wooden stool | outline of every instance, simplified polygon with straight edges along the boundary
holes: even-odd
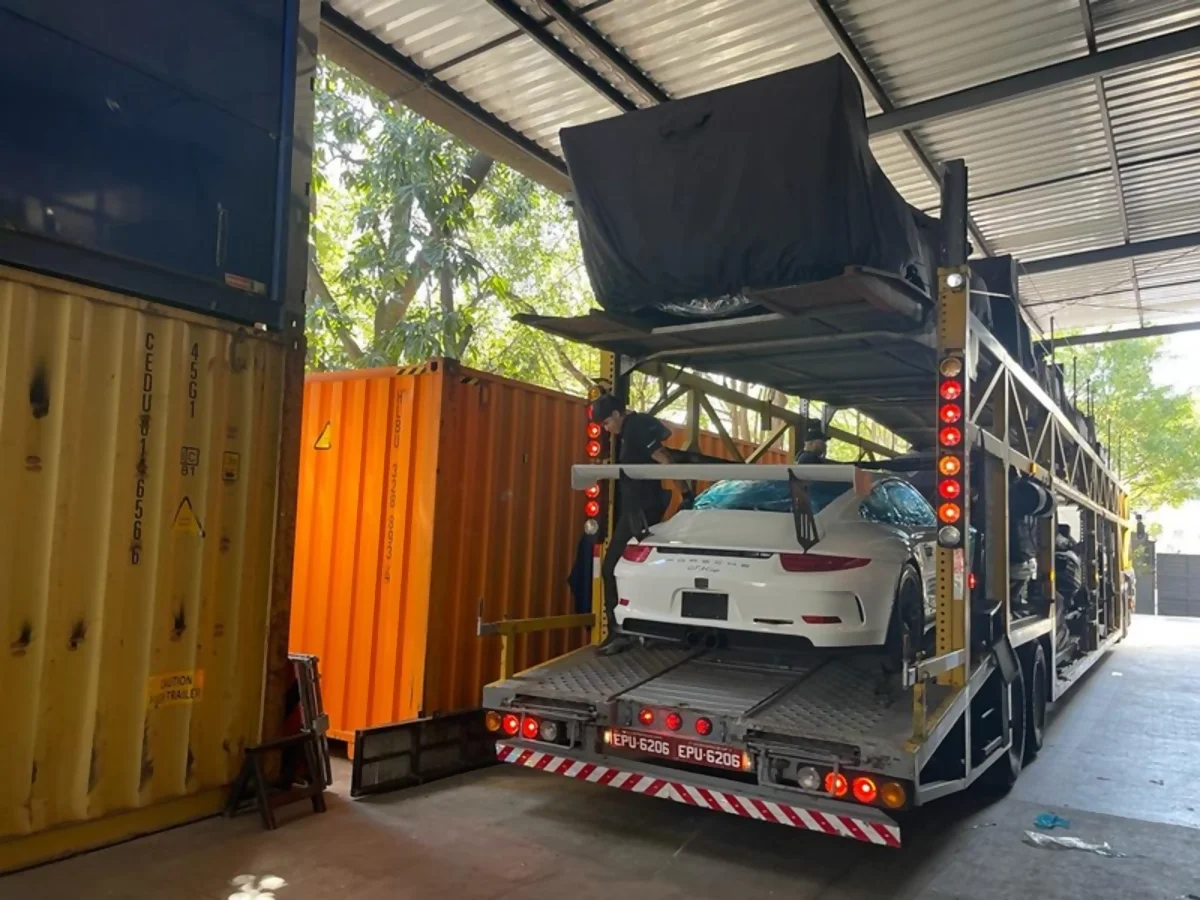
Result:
[[[230,790],[225,809],[225,815],[231,818],[243,811],[249,792],[253,792],[253,805],[257,805],[266,830],[274,830],[277,826],[274,809],[310,797],[314,813],[325,813],[323,768],[318,747],[319,736],[310,730],[301,732],[269,741],[247,749],[242,767]],[[302,748],[310,782],[306,785],[272,789],[268,784],[264,771],[263,760],[267,753],[282,752],[293,747]]]

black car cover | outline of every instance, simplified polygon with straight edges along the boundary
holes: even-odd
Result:
[[[840,55],[810,65],[562,131],[561,140],[573,183],[584,259],[597,297],[605,309],[615,312],[742,294],[748,290],[798,285],[839,275],[848,266],[867,266],[906,277],[927,293],[935,245],[935,223],[906,204],[871,154],[860,83]]]

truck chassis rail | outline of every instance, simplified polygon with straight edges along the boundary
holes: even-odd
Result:
[[[816,799],[812,806],[803,807],[756,795],[753,790],[737,793],[713,786],[704,786],[704,777],[690,777],[688,782],[677,780],[678,773],[638,764],[620,768],[570,755],[562,755],[500,740],[495,746],[498,761],[561,775],[579,780],[724,813],[894,848],[901,847],[901,831],[892,819],[879,812]],[[854,816],[837,810],[842,808],[853,808]],[[649,773],[633,771],[635,765]]]

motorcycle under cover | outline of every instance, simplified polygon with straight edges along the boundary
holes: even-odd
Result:
[[[932,262],[919,236],[914,211],[885,176],[870,151],[863,101],[857,78],[840,55],[802,67],[589,124],[562,129],[561,141],[573,184],[584,260],[598,301],[610,312],[631,312],[645,306],[741,294],[745,290],[790,286],[833,277],[850,265],[871,267],[913,278]]]

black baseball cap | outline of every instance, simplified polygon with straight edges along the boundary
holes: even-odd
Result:
[[[621,410],[622,406],[615,396],[609,393],[604,393],[595,399],[590,406],[590,415],[591,421],[599,423],[605,420],[614,413]]]

